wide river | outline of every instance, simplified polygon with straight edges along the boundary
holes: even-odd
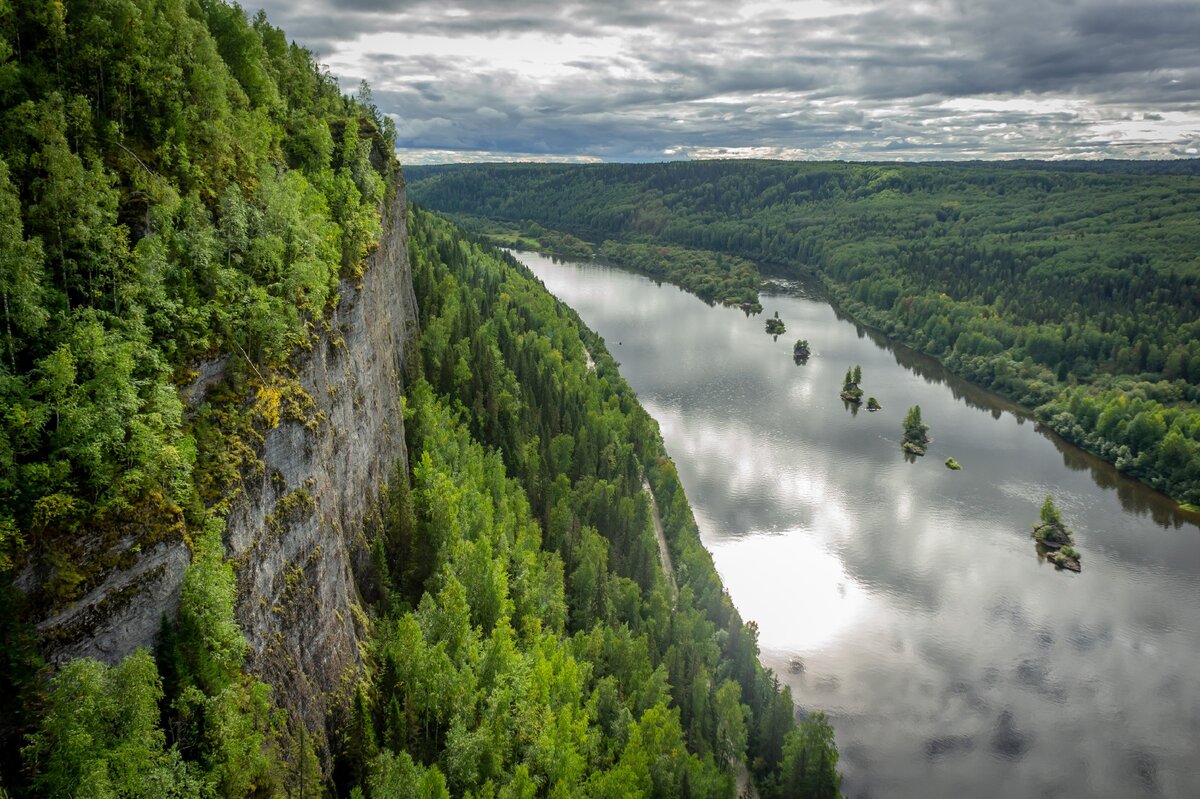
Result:
[[[817,292],[798,285],[763,294],[764,316],[707,304],[673,286],[607,266],[558,262],[526,252],[516,255],[602,336],[647,410],[657,419],[718,570],[742,616],[758,622],[763,660],[790,686],[799,709],[825,709],[835,726],[846,797],[1200,797],[1200,516],[1180,512],[1165,498],[1049,435],[1012,405],[953,377],[933,361],[890,344],[837,314]],[[1038,558],[1030,531],[1045,495],[1053,495],[1083,552],[1083,574],[1061,572]],[[926,457],[906,460],[899,447],[903,415],[918,403],[934,440]],[[878,397],[882,412],[851,411],[838,397],[846,368],[861,364],[865,395]],[[778,311],[789,332],[775,340],[764,332],[764,317]],[[805,365],[793,363],[792,346],[798,336],[809,340],[813,354]],[[963,467],[957,473],[942,465],[952,455]]]

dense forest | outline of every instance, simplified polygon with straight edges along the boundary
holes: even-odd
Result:
[[[348,761],[374,797],[398,795],[391,786],[432,780],[457,796],[734,796],[738,767],[748,765],[763,796],[836,796],[838,780],[831,728],[819,713],[794,726],[791,695],[758,663],[755,627],[742,621],[724,592],[652,419],[645,414],[600,340],[513,258],[467,241],[446,221],[414,210],[410,240],[422,327],[423,379],[412,388],[406,418],[413,470],[395,475],[377,558],[389,576],[378,600],[381,622],[376,680],[365,691]],[[674,576],[664,575],[650,518],[659,507]]]
[[[961,375],[1036,409],[1039,419],[1066,437],[1185,503],[1200,503],[1200,162],[1155,163],[869,164],[739,161],[625,165],[494,165],[415,168],[411,173],[413,198],[439,210],[544,226],[587,239],[698,248],[746,258],[790,275],[817,274],[834,300],[855,318],[940,359]]]
[[[558,258],[593,259],[599,256],[603,261],[616,264],[680,286],[708,302],[743,306],[755,313],[762,311],[757,299],[761,276],[753,263],[741,258],[707,250],[668,245],[607,239],[595,246],[571,234],[547,229],[536,222],[508,223],[469,214],[454,214],[449,217],[463,230],[498,246],[535,251]]]
[[[818,712],[796,725],[791,697],[758,662],[755,626],[743,623],[723,591],[657,432],[596,337],[514,261],[463,240],[445,220],[413,212],[411,255],[424,332],[404,419],[410,455],[390,476],[380,535],[369,543],[374,579],[364,586],[365,670],[347,687],[351,703],[327,753],[246,665],[248,643],[234,616],[238,584],[223,541],[225,515],[271,427],[305,421],[308,406],[294,370],[320,344],[343,281],[357,281],[381,235],[381,214],[402,180],[393,156],[394,124],[377,110],[365,85],[348,97],[313,58],[265,20],[218,0],[117,0],[40,3],[0,0],[0,299],[5,321],[0,377],[0,772],[0,796],[69,797],[360,796],[364,797],[733,796],[740,774],[752,773],[762,796],[837,796],[839,780],[831,727]],[[164,618],[157,645],[110,665],[84,658],[49,667],[33,619],[67,606],[96,586],[104,570],[169,537],[186,543],[191,553],[177,618]],[[180,399],[198,362],[229,355],[221,380],[192,408]],[[652,521],[657,506],[675,570],[664,577]]]
[[[189,363],[220,352],[238,353],[234,369],[264,400],[259,415],[285,390],[274,377],[293,355],[310,347],[342,276],[353,274],[380,236],[379,206],[396,177],[390,153],[394,127],[369,102],[344,96],[310,53],[286,42],[283,32],[224,3],[163,0],[11,4],[0,6],[0,298],[4,317],[0,393],[0,568],[33,557],[47,566],[38,600],[53,605],[79,597],[94,577],[87,553],[75,546],[85,528],[119,527],[133,517],[162,519],[163,526],[145,535],[176,535],[179,523],[202,528],[212,501],[227,487],[243,446],[230,438],[239,425],[222,421],[231,408],[210,407],[186,430],[177,385],[187,380]]]
[[[266,428],[278,423],[296,392],[287,364],[312,346],[342,278],[356,273],[380,236],[380,205],[397,186],[398,170],[391,155],[394,126],[371,104],[368,90],[347,98],[314,58],[259,15],[251,20],[238,7],[207,0],[124,0],[44,3],[0,1],[0,302],[4,317],[0,383],[0,682],[0,781],[15,796],[242,796],[314,781],[317,757],[309,741],[289,735],[266,685],[244,671],[246,643],[234,620],[235,584],[222,542],[223,516]],[[69,605],[96,585],[106,570],[169,537],[187,541],[192,553],[178,618],[165,626],[157,654],[138,653],[112,668],[85,659],[66,664],[51,681],[30,619]],[[223,389],[186,416],[179,388],[192,379],[191,363],[221,353],[233,353]]]

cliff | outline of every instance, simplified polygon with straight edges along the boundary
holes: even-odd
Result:
[[[330,709],[354,682],[343,679],[361,667],[359,644],[365,632],[356,577],[364,576],[369,538],[379,518],[377,500],[395,461],[406,457],[401,401],[404,379],[416,341],[418,318],[408,258],[405,190],[397,173],[395,190],[382,209],[383,236],[361,279],[341,281],[339,302],[317,344],[297,364],[296,380],[315,402],[318,425],[286,420],[267,432],[259,455],[263,468],[247,476],[227,515],[226,546],[238,579],[238,620],[250,645],[249,667],[275,688],[275,700],[303,718],[319,740]],[[171,533],[148,545],[136,529],[116,541],[80,542],[103,554],[109,569],[85,595],[65,608],[56,608],[36,622],[45,657],[53,663],[89,656],[113,664],[140,647],[153,647],[164,614],[171,618],[178,607],[182,578],[190,557],[181,520]],[[222,378],[227,358],[201,365],[199,377],[181,393],[190,407]],[[43,574],[29,567],[16,583],[33,594]]]
[[[379,517],[376,500],[397,459],[406,457],[401,401],[404,376],[416,341],[418,318],[408,258],[405,194],[401,186],[383,213],[384,235],[360,283],[343,281],[339,306],[330,320],[330,328],[297,377],[325,417],[315,430],[297,422],[284,422],[267,434],[261,456],[264,466],[260,478],[247,482],[227,518],[227,553],[234,561],[239,585],[238,620],[251,645],[250,667],[276,689],[277,701],[302,715],[311,730],[321,729],[330,705],[343,695],[348,685],[343,679],[362,665],[358,645],[365,632],[355,575],[365,566],[369,539]]]

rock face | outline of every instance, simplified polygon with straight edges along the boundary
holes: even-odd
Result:
[[[227,551],[235,566],[239,587],[238,620],[251,645],[250,667],[275,688],[276,700],[304,718],[311,732],[323,730],[328,715],[352,684],[362,662],[358,645],[365,631],[356,578],[368,566],[368,542],[378,523],[378,496],[396,461],[406,457],[401,404],[404,376],[416,343],[418,318],[408,258],[404,191],[399,189],[390,208],[385,209],[383,239],[359,285],[343,280],[340,304],[330,320],[330,329],[297,378],[326,416],[314,431],[297,422],[285,422],[267,433],[261,458],[264,465],[261,477],[247,481],[227,516]]]
[[[304,720],[319,747],[339,702],[353,686],[361,661],[359,646],[366,617],[360,610],[359,581],[369,577],[368,543],[379,522],[379,493],[398,459],[407,457],[400,405],[406,373],[415,354],[418,317],[408,257],[405,193],[398,177],[395,195],[383,212],[383,237],[361,280],[342,281],[339,304],[320,340],[299,364],[296,378],[324,416],[315,426],[286,420],[264,436],[261,474],[246,478],[227,515],[226,546],[238,580],[237,618],[251,646],[248,666],[274,688],[274,699]],[[153,647],[163,615],[173,616],[178,607],[183,574],[190,559],[181,519],[170,535],[148,547],[136,546],[136,536],[93,546],[116,564],[83,598],[37,622],[46,655],[53,663],[87,655],[112,664],[141,647]],[[210,384],[220,381],[227,359],[200,364],[198,380],[183,390],[184,401],[196,402]],[[30,591],[41,576],[31,569],[17,583]]]

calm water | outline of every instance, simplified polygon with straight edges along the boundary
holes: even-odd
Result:
[[[676,288],[606,266],[558,263],[523,252],[519,256],[603,338],[648,411],[658,420],[716,564],[742,615],[759,623],[763,658],[790,685],[800,708],[827,710],[836,728],[847,797],[1195,797],[1200,788],[1200,516],[1179,514],[1165,498],[1121,477],[1103,464],[1046,436],[1010,406],[947,375],[935,362],[895,349],[836,314],[827,303],[800,287],[762,297],[767,315],[778,311],[789,331],[777,341],[763,332],[764,317],[706,304]],[[1029,531],[1044,495],[1053,493],[1083,552],[1083,574],[1059,572],[1037,558]],[[905,410],[919,403],[934,440],[927,457],[908,463],[898,445]],[[865,395],[879,398],[883,411],[852,413],[837,396],[846,367],[861,364]],[[808,338],[814,354],[804,366],[792,362],[791,347],[798,336]],[[942,465],[949,455],[963,464],[959,473]],[[788,663],[801,657],[805,671],[791,674]]]

